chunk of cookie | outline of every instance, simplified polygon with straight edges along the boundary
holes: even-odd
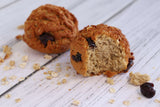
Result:
[[[41,52],[46,53],[62,53],[66,51],[70,48],[70,43],[73,38],[77,35],[78,29],[78,22],[75,16],[67,10],[65,8],[49,4],[45,4],[47,5],[43,5],[36,9],[32,11],[32,12],[26,21],[24,26],[26,27],[24,29],[25,33],[23,39],[28,45],[30,47]]]
[[[127,40],[120,30],[114,27],[109,26],[102,24],[95,26],[94,25],[85,27],[84,29],[80,31],[78,35],[71,44],[71,54],[70,52],[71,58],[71,62],[74,68],[77,72],[78,73],[84,76],[89,76],[103,74],[109,76],[107,77],[111,77],[115,75],[123,72],[127,72],[132,65],[133,65],[133,61],[134,57],[133,58],[133,53],[130,52],[129,44]]]

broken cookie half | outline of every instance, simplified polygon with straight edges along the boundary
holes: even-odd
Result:
[[[77,72],[78,73],[84,76],[89,76],[103,74],[109,76],[107,77],[111,77],[115,75],[120,73],[127,72],[129,69],[133,64],[134,56],[133,58],[133,53],[130,52],[129,44],[127,40],[120,30],[114,27],[109,26],[102,24],[98,24],[100,25],[94,25],[85,27],[84,29],[80,31],[78,35],[71,44],[71,62],[74,68]]]

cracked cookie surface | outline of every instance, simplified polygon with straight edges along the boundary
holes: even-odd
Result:
[[[61,53],[67,51],[70,47],[70,42],[76,37],[78,30],[78,22],[75,16],[67,10],[65,8],[49,4],[45,4],[47,5],[43,5],[32,11],[32,12],[28,18],[27,19],[24,26],[26,27],[24,29],[25,33],[23,39],[28,45],[30,47],[41,52],[46,53]]]

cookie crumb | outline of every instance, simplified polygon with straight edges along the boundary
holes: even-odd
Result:
[[[56,72],[51,72],[51,74],[50,75],[55,78],[58,77],[58,73]]]
[[[7,81],[5,82],[1,82],[1,85],[8,85],[10,83]]]
[[[52,59],[52,56],[47,54],[45,56],[44,54],[44,59],[50,59],[48,60]]]
[[[111,85],[115,84],[114,83],[114,80],[110,78],[107,78],[106,82]]]
[[[26,78],[22,77],[21,77],[17,80],[20,81],[22,81]]]
[[[25,62],[22,63],[18,66],[23,69],[24,69],[27,63]]]
[[[3,67],[3,70],[6,71],[10,70],[10,67],[6,65],[6,66]]]
[[[67,80],[66,79],[62,79],[61,83],[62,81],[62,85],[63,84],[67,83]]]
[[[17,35],[16,38],[18,40],[23,40],[23,35]]]
[[[7,66],[7,65],[2,68],[4,69],[2,70],[7,71],[11,69],[15,68],[15,66]]]
[[[5,77],[1,79],[1,82],[5,82],[7,79],[7,77]]]
[[[155,80],[160,81],[160,77],[159,77]]]
[[[68,91],[71,91],[71,89],[68,89]]]
[[[56,66],[61,66],[61,64],[59,63],[57,63]]]
[[[15,75],[11,75],[13,76],[9,77],[10,80],[15,80],[17,77]]]
[[[11,49],[8,45],[4,45],[6,46],[3,46],[3,51],[6,55],[5,54],[4,60],[9,58],[12,54]]]
[[[28,56],[26,55],[22,57],[22,61],[27,62],[28,60]]]
[[[130,104],[131,103],[127,100],[125,101],[123,101],[123,103],[124,105],[129,106]]]
[[[141,100],[141,97],[137,97],[138,100]]]
[[[129,74],[130,78],[130,83],[137,86],[141,85],[146,82],[150,80],[150,76],[147,74],[140,74],[139,72],[133,73],[132,72]]]
[[[65,74],[65,77],[69,77],[71,75],[69,74]]]
[[[8,99],[12,96],[10,94],[6,94],[5,97],[6,98]]]
[[[40,68],[40,64],[36,63],[33,65],[33,69],[35,70],[39,70]]]
[[[75,99],[72,103],[72,105],[77,106],[80,104],[80,101],[76,100]]]
[[[44,75],[47,75],[49,73],[47,72],[43,72]]]
[[[10,66],[14,66],[15,65],[15,61],[13,60],[12,59],[9,63]]]
[[[22,100],[19,98],[18,98],[14,100],[16,101],[14,102],[18,103]]]
[[[54,77],[50,76],[47,76],[46,79],[48,80],[50,80]]]
[[[4,61],[4,60],[1,56],[0,58],[0,63],[3,63]]]
[[[5,77],[1,79],[1,85],[8,85],[9,83],[7,79],[7,77]]]
[[[57,82],[57,85],[61,85],[61,82]]]
[[[116,101],[114,99],[110,99],[108,102],[112,104]]]
[[[16,29],[24,29],[24,25],[20,25],[16,27],[18,28]]]
[[[115,93],[117,91],[113,88],[111,88],[109,89],[110,93]]]
[[[10,52],[11,50],[11,49],[8,45],[4,45],[3,48],[3,52],[6,53]]]
[[[47,71],[49,72],[44,72],[45,75],[49,74],[50,75],[46,77],[46,79],[51,80],[53,78],[54,78],[58,77],[58,73],[53,71]]]
[[[59,67],[57,68],[56,69],[57,72],[61,72],[61,67]]]
[[[41,69],[42,70],[46,70],[49,69],[45,66],[42,66]]]
[[[153,101],[156,103],[160,103],[160,100],[156,99]]]

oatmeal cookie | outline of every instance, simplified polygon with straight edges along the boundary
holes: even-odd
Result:
[[[134,57],[133,58],[133,53],[130,52],[129,44],[127,40],[120,30],[114,27],[109,26],[102,24],[100,24],[96,26],[94,25],[85,27],[84,29],[80,31],[78,35],[71,44],[70,54],[71,62],[74,68],[77,72],[78,73],[84,76],[89,76],[103,74],[109,76],[107,77],[111,77],[115,75],[123,72],[127,72],[132,65],[133,65],[133,61]]]
[[[30,47],[41,52],[46,53],[61,53],[67,51],[70,47],[70,43],[73,38],[77,35],[78,29],[78,22],[75,16],[67,10],[65,8],[49,4],[45,4],[47,5],[43,5],[32,11],[32,12],[25,22],[24,27],[25,35],[24,33],[23,39],[28,45]]]

